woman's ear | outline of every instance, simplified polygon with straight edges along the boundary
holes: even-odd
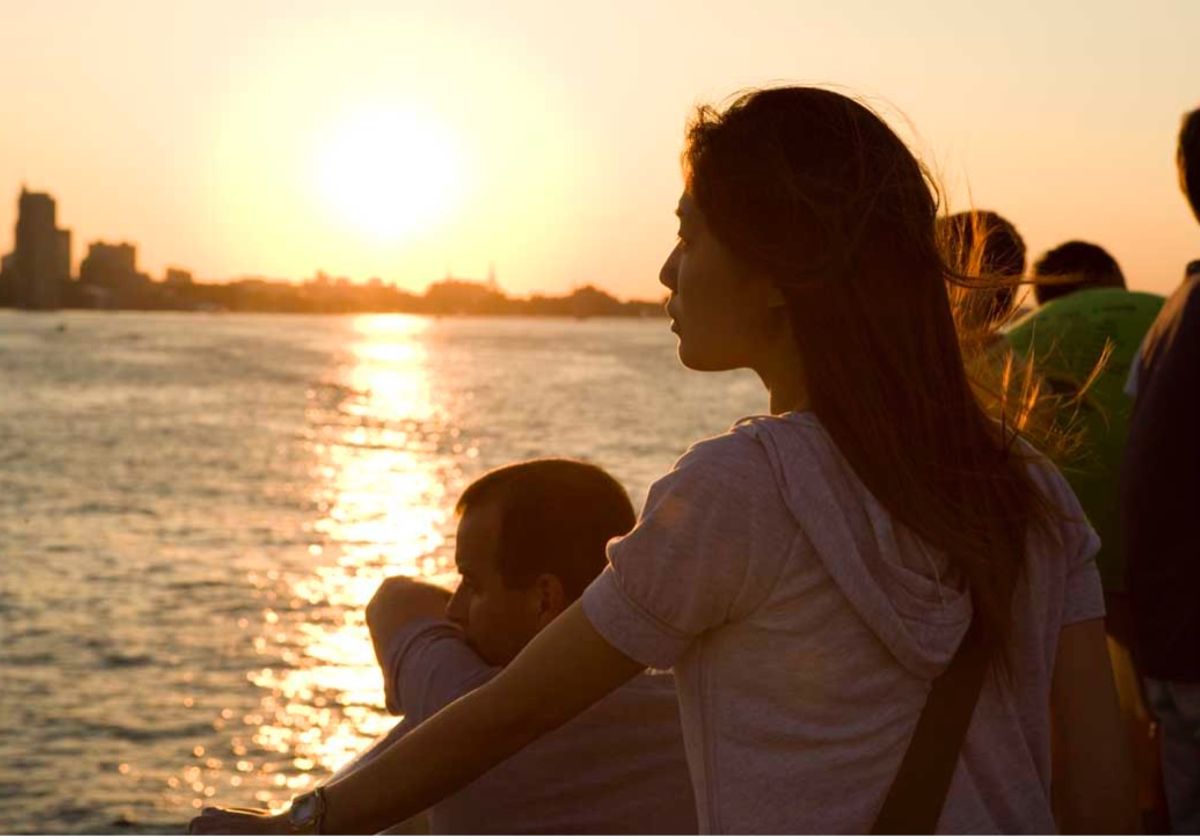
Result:
[[[540,574],[534,584],[534,594],[536,599],[537,623],[539,631],[549,624],[569,605],[561,578],[557,575],[549,573]]]

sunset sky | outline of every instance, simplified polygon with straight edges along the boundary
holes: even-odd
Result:
[[[952,209],[993,208],[1016,222],[1034,256],[1068,238],[1093,240],[1113,251],[1134,288],[1166,292],[1178,282],[1186,260],[1200,256],[1200,232],[1176,185],[1172,156],[1181,113],[1200,104],[1200,2],[1125,2],[747,2],[396,2],[37,2],[0,0],[0,252],[10,251],[20,185],[56,196],[60,225],[72,229],[75,267],[92,240],[137,242],[140,268],[159,278],[168,264],[212,280],[252,275],[299,280],[321,271],[362,280],[375,276],[418,291],[445,274],[483,279],[491,265],[508,293],[561,292],[590,281],[624,297],[658,297],[657,270],[673,241],[682,130],[691,108],[750,86],[784,81],[830,85],[868,98],[945,181]]]

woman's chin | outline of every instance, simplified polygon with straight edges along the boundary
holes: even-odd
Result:
[[[733,369],[734,366],[712,356],[701,352],[692,347],[681,337],[678,345],[677,354],[681,363],[688,369],[700,372],[718,372]]]

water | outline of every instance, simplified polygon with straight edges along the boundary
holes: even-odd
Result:
[[[0,831],[10,833],[167,833],[179,831],[204,803],[277,807],[336,768],[390,726],[361,610],[383,576],[410,573],[452,586],[453,504],[459,492],[482,471],[514,460],[548,455],[585,458],[606,467],[628,487],[636,504],[691,440],[722,431],[736,417],[765,409],[765,395],[751,373],[691,374],[679,366],[665,321],[429,319],[405,316],[325,317],[68,312],[43,315],[0,311]]]

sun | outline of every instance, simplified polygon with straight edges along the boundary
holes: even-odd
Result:
[[[443,220],[461,202],[464,186],[463,161],[453,135],[433,118],[410,110],[379,107],[356,111],[338,120],[319,144],[317,164],[318,188],[321,202],[340,223],[378,239],[392,241],[424,232]]]

